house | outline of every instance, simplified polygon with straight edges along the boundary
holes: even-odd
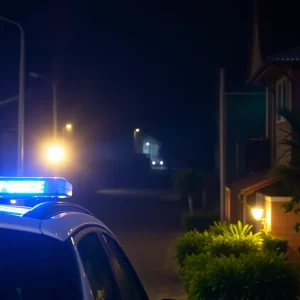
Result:
[[[268,156],[268,141],[265,140],[265,117],[266,113],[265,108],[265,97],[264,88],[259,86],[257,87],[248,85],[237,90],[240,92],[227,93],[225,97],[226,121],[226,165],[229,166],[226,170],[226,182],[231,183],[248,174],[261,168],[262,165],[268,167],[265,157]],[[219,159],[219,143],[216,148],[215,161],[215,166],[218,174],[220,170]],[[255,163],[248,164],[249,161],[254,159],[252,148],[260,149],[260,155],[255,157]]]
[[[157,139],[153,137],[148,135],[139,129],[136,129],[134,133],[134,145],[135,151],[137,154],[141,154],[145,155],[151,160],[152,164],[152,166],[156,167],[156,165],[160,166],[164,166],[164,162],[161,158],[160,151],[161,146],[161,142],[157,140]]]
[[[278,144],[286,135],[285,131],[289,130],[287,122],[276,112],[282,107],[291,109],[295,113],[300,115],[300,22],[295,4],[289,2],[283,5],[270,0],[256,1],[254,13],[248,84],[264,86],[266,90],[266,114],[265,137],[270,143],[269,158],[270,168],[274,167],[278,162],[288,164],[291,157],[282,156],[286,148]],[[255,223],[251,213],[251,208],[258,206],[264,208],[264,213],[267,229],[275,235],[288,239],[291,247],[297,253],[300,243],[300,236],[292,230],[293,226],[299,220],[299,216],[292,214],[284,214],[281,205],[290,200],[288,192],[278,178],[271,177],[267,169],[252,174],[252,175],[226,186],[225,199],[225,219],[234,222],[241,219],[245,223]]]

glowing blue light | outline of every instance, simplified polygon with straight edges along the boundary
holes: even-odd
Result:
[[[29,208],[24,207],[20,207],[5,205],[0,205],[0,212],[11,214],[15,214],[22,215],[26,213],[31,209]]]
[[[8,180],[6,181],[0,181],[0,193],[5,194],[41,194],[45,193],[45,181],[43,180],[21,180],[23,181],[15,180]]]
[[[34,177],[0,177],[0,197],[14,199],[35,197],[40,198],[44,197],[57,198],[67,198],[72,196],[72,185],[68,181],[63,178],[55,177],[44,178]]]

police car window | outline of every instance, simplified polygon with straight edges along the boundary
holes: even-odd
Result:
[[[124,289],[124,296],[129,300],[144,300],[148,299],[148,298],[134,270],[131,264],[123,251],[113,239],[107,235],[102,235],[107,245],[114,268],[121,282],[121,285]]]
[[[112,270],[102,245],[98,237],[97,233],[91,232],[82,237],[78,243],[78,250],[87,276],[93,293],[94,298],[97,300],[107,300],[120,299],[120,296],[116,282],[113,276]]]
[[[0,229],[0,239],[1,243],[0,252],[0,299],[32,300],[49,299],[80,299],[81,296],[79,271],[77,269],[75,254],[70,242],[61,242],[55,239],[39,234],[25,232],[16,230]]]

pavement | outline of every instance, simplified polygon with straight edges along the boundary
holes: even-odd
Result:
[[[180,214],[179,201],[172,191],[162,190],[128,190],[117,190],[112,189],[99,191],[95,196],[90,198],[87,203],[81,203],[89,209],[110,228],[119,240],[138,274],[143,284],[150,299],[158,299],[169,298],[181,300],[186,298],[178,273],[178,268],[175,258],[175,249],[174,245],[178,236],[182,234],[182,230],[180,226]]]

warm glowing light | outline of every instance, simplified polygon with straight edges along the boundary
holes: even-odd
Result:
[[[72,130],[72,124],[68,123],[69,124],[65,124],[67,125],[65,126],[67,130]]]
[[[252,209],[252,213],[253,215],[255,220],[262,220],[263,216],[264,210],[263,208],[254,208]]]
[[[141,129],[137,128],[136,127],[135,132],[140,132],[140,130]]]
[[[47,154],[48,159],[53,162],[56,163],[60,161],[64,158],[64,149],[59,146],[53,146],[48,149]]]

